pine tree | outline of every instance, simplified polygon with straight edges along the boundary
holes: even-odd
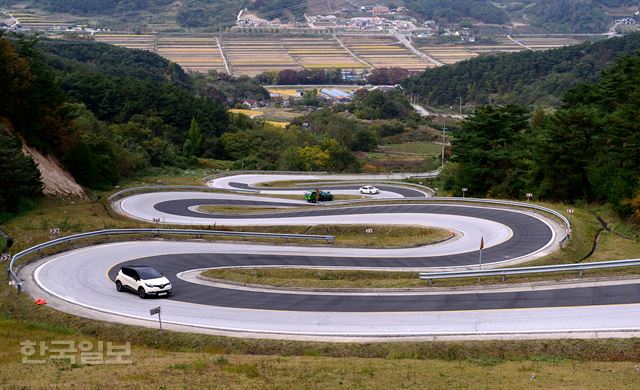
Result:
[[[202,137],[200,129],[198,124],[195,118],[192,118],[191,124],[190,128],[188,132],[188,138],[184,145],[184,153],[190,156],[195,155],[199,155],[200,150],[202,143]]]

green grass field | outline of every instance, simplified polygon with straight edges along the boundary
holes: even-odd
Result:
[[[362,152],[358,154],[358,158],[363,164],[364,171],[426,171],[436,169],[439,165],[439,161],[441,153],[441,146],[432,142],[420,141],[381,145],[376,150],[369,152]]]
[[[416,154],[427,156],[439,156],[441,152],[441,145],[429,142],[409,142],[411,143],[393,144],[387,145],[382,147],[381,149],[388,149],[392,151],[405,153]]]

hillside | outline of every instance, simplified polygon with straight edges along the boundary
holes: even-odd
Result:
[[[539,200],[550,200],[567,202],[608,203],[623,215],[640,217],[640,144],[638,135],[640,131],[640,53],[620,58],[613,66],[603,71],[598,82],[578,84],[563,96],[563,106],[549,113],[539,109],[532,112],[528,108],[515,105],[494,105],[478,107],[471,118],[463,122],[452,143],[453,156],[444,175],[447,189],[455,191],[466,186],[472,194],[482,197],[521,198],[530,191]]]
[[[175,23],[181,27],[218,29],[233,25],[239,10],[246,8],[263,18],[272,20],[277,18],[284,22],[304,21],[304,13],[337,13],[344,7],[356,9],[361,5],[366,6],[377,5],[370,2],[339,0],[306,1],[296,0],[214,0],[187,0],[176,2],[169,0],[141,0],[133,1],[111,0],[90,0],[86,1],[72,0],[0,0],[0,7],[23,6],[55,13],[65,13],[80,16],[115,18],[127,23],[152,24]],[[412,15],[422,19],[430,19],[445,23],[458,23],[468,21],[485,24],[505,25],[514,23],[528,31],[551,33],[600,33],[608,31],[611,11],[621,7],[637,7],[637,0],[526,0],[522,1],[500,0],[496,1],[484,0],[391,0],[377,4],[406,7]]]
[[[59,161],[81,185],[91,188],[103,188],[117,183],[120,179],[153,167],[173,166],[186,167],[193,160],[193,154],[183,152],[191,122],[197,121],[201,136],[212,142],[225,131],[230,131],[229,120],[224,106],[208,98],[196,96],[191,81],[179,67],[156,55],[142,51],[123,49],[103,44],[46,40],[13,36],[8,39],[0,35],[0,88],[13,99],[4,99],[0,105],[0,120],[5,136],[15,134],[28,145],[29,152],[41,163],[45,155],[51,161]],[[30,166],[16,157],[6,163]],[[21,148],[13,147],[12,153]],[[33,188],[38,184],[29,183]]]
[[[561,48],[542,52],[533,52],[529,51],[510,54],[500,54],[476,58],[449,66],[428,70],[418,76],[406,79],[403,85],[408,92],[416,94],[422,102],[432,106],[444,106],[457,105],[460,97],[469,105],[475,105],[492,103],[515,103],[529,105],[558,105],[562,95],[578,82],[597,81],[600,71],[613,64],[621,55],[634,53],[640,49],[640,32],[623,37]]]

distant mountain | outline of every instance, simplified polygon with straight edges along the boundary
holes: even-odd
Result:
[[[468,104],[513,103],[532,105],[558,105],[562,95],[577,83],[597,80],[601,71],[612,64],[621,56],[634,53],[640,50],[640,33],[634,33],[624,37],[586,43],[542,52],[523,52],[479,57],[452,65],[428,70],[419,75],[406,79],[403,85],[408,92],[416,94],[423,101],[432,106],[444,106],[457,105],[460,97]]]

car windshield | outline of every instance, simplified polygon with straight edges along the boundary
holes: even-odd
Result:
[[[143,268],[138,268],[137,271],[141,279],[152,279],[161,278],[163,275],[155,269],[150,267],[145,267]]]

